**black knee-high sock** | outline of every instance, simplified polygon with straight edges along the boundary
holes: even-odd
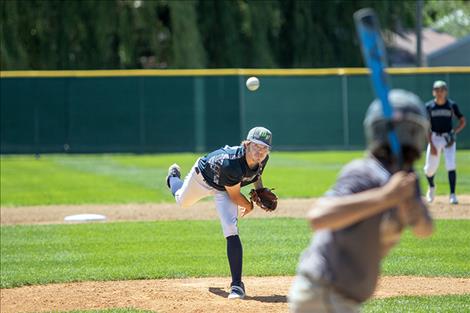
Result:
[[[231,273],[232,277],[232,281],[231,286],[235,285],[240,286],[241,283],[242,267],[243,251],[240,239],[238,235],[226,237],[227,241],[227,254]]]
[[[448,176],[450,188],[450,192],[451,194],[455,193],[456,179],[456,171],[454,170],[450,171],[448,171]]]
[[[434,175],[430,177],[426,176],[427,179],[430,187],[434,187]]]

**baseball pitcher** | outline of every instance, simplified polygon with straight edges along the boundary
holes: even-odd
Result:
[[[245,288],[241,278],[243,257],[242,246],[238,232],[238,208],[240,207],[242,217],[253,210],[254,202],[267,211],[276,210],[277,198],[268,188],[264,188],[261,177],[268,161],[272,143],[272,133],[264,127],[255,127],[249,131],[246,139],[238,146],[226,146],[198,159],[184,180],[181,180],[180,167],[176,164],[170,166],[167,178],[167,184],[179,205],[184,208],[191,206],[199,200],[208,196],[214,196],[216,208],[218,213],[224,235],[227,241],[227,255],[232,278],[229,299],[243,299],[245,295]],[[251,199],[247,199],[241,192],[241,187],[251,184],[252,182],[256,188],[249,194]]]

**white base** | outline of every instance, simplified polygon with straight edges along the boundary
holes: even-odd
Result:
[[[104,221],[106,220],[106,216],[98,214],[76,214],[78,215],[74,215],[66,216],[64,219],[65,222],[85,222],[100,221]]]

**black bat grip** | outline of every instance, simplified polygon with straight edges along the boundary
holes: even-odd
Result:
[[[415,170],[412,167],[409,171],[409,173],[415,173],[416,177],[416,182],[415,180],[416,185],[415,186],[416,196],[417,200],[422,201],[422,197],[421,199],[422,194],[421,193],[420,178],[417,174]]]

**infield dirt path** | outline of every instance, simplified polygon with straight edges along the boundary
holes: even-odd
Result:
[[[64,223],[64,217],[75,214],[93,213],[105,215],[108,221],[175,220],[205,220],[218,219],[217,213],[215,209],[213,201],[201,201],[190,208],[184,209],[180,208],[175,204],[136,204],[114,205],[65,205],[43,206],[19,207],[12,208],[6,207],[1,207],[1,224],[49,224]],[[275,212],[267,213],[260,209],[256,209],[245,218],[287,217],[294,217],[303,218],[309,209],[315,201],[315,199],[280,199],[278,208]],[[430,207],[433,217],[443,219],[470,219],[470,195],[459,195],[459,205],[449,205],[447,196],[438,196],[435,201]]]
[[[0,290],[1,298],[1,312],[40,312],[124,308],[135,308],[163,312],[252,312],[256,313],[267,312],[284,312],[288,311],[286,297],[293,277],[244,277],[248,296],[245,300],[230,301],[226,299],[229,278],[217,278],[198,278],[130,281],[87,282],[29,286]],[[172,204],[87,205],[73,206],[52,206],[1,208],[1,224],[40,224],[63,223],[66,215],[86,213],[95,213],[107,216],[108,221],[169,220],[209,220],[218,218],[212,201],[199,203],[190,209],[182,209]],[[429,295],[470,294],[470,278],[422,277],[400,276],[398,277],[382,277],[374,297],[379,298],[406,295]],[[447,197],[438,197],[430,207],[434,218],[457,219],[470,219],[470,195],[459,196],[460,205],[449,205]],[[280,201],[278,210],[269,214],[257,209],[246,218],[285,217],[304,217],[316,199],[288,199]]]

